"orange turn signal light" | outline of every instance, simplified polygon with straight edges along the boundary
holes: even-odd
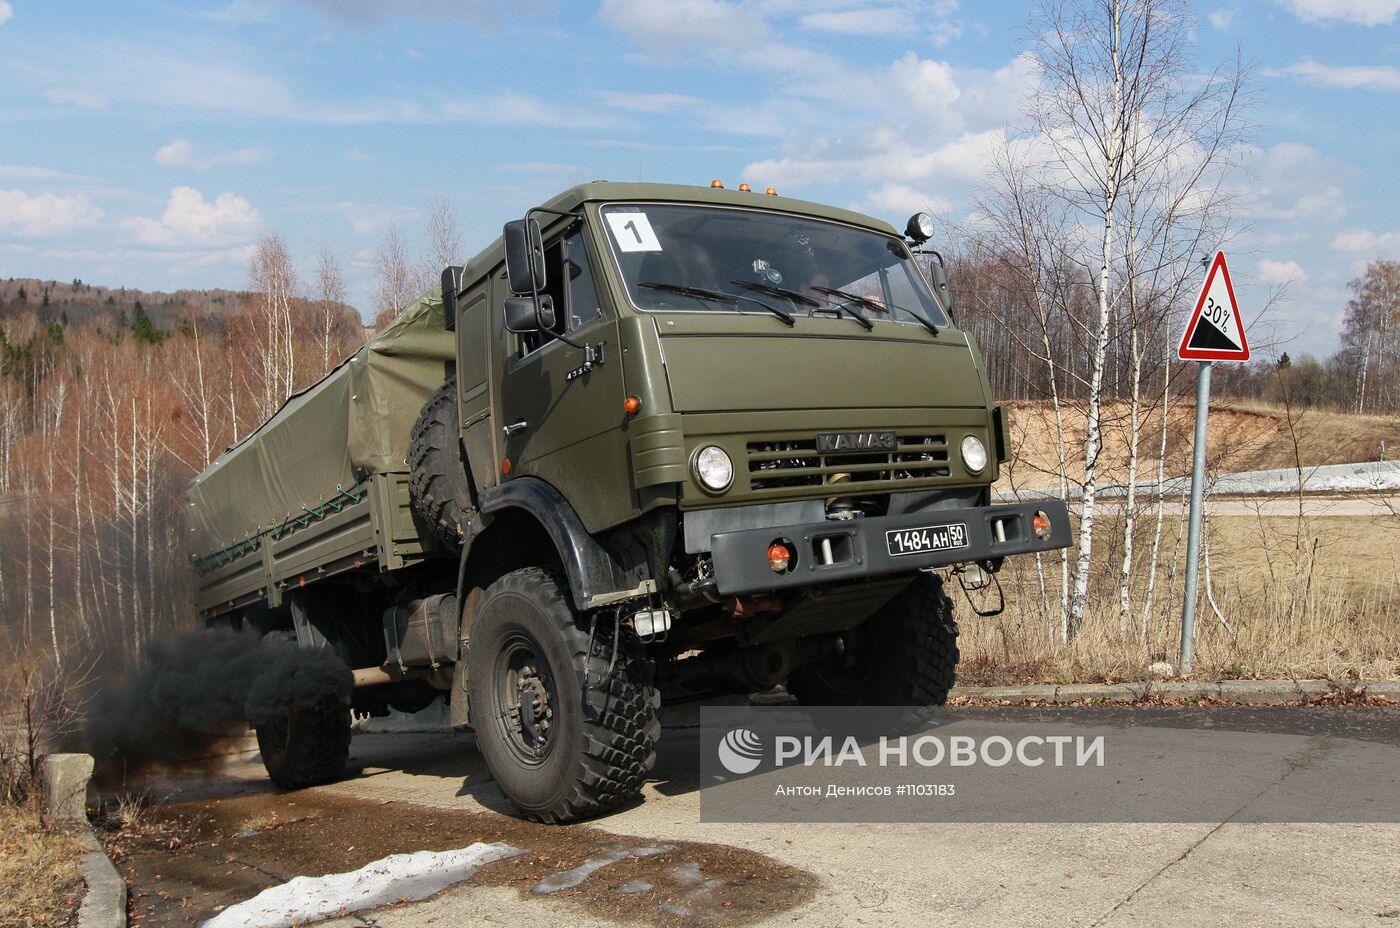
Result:
[[[724,187],[722,180],[718,179],[713,179],[710,184],[711,188],[719,189],[723,189]]]
[[[780,542],[775,542],[768,548],[767,557],[770,566],[774,572],[781,573],[787,571],[792,558],[792,552],[786,545]]]
[[[1044,540],[1048,540],[1051,535],[1051,524],[1047,514],[1043,511],[1037,511],[1032,518],[1032,529],[1037,538]]]
[[[635,414],[640,408],[640,398],[636,396],[627,396],[624,401],[624,411],[629,414]]]

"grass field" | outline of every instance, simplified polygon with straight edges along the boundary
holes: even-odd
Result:
[[[37,813],[29,804],[0,804],[0,888],[0,928],[29,928],[76,925],[76,913],[84,886],[77,862],[83,847],[67,834],[44,829]]]

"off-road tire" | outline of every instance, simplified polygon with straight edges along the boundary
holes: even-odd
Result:
[[[613,613],[595,613],[597,627],[590,640],[589,617],[577,613],[570,602],[566,585],[553,571],[532,567],[509,572],[486,588],[473,622],[468,651],[470,710],[478,746],[495,781],[526,818],[547,823],[563,823],[591,816],[625,803],[637,795],[654,761],[660,727],[656,713],[661,698],[635,635],[625,625],[616,627],[617,647],[615,652]],[[550,677],[551,724],[538,756],[531,756],[512,729],[519,714],[507,702],[511,681],[539,679],[509,670],[510,655],[520,648],[537,653]]]
[[[787,690],[803,704],[825,706],[906,706],[923,707],[943,705],[954,682],[959,653],[957,643],[958,627],[952,616],[952,602],[944,592],[941,578],[923,572],[904,590],[846,637],[852,646],[867,648],[855,673],[844,664],[844,655],[835,655],[794,671],[787,682]]]
[[[294,706],[288,715],[256,727],[257,741],[266,771],[275,785],[284,790],[300,789],[334,781],[342,777],[348,758],[351,735],[351,718],[349,708],[341,704],[306,708]]]
[[[467,462],[463,454],[458,423],[457,382],[454,376],[444,384],[425,405],[411,432],[408,456],[410,497],[415,511],[445,544],[454,547],[460,544],[465,526],[470,519],[473,493]]]

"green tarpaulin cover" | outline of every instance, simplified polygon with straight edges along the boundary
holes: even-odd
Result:
[[[200,555],[237,544],[338,497],[341,490],[352,490],[370,474],[404,472],[410,431],[428,398],[447,380],[454,360],[454,335],[443,327],[440,299],[435,296],[419,299],[372,339],[313,386],[291,396],[271,419],[222,454],[192,481],[187,492],[190,553]]]

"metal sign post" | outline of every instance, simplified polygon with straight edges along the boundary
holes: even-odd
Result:
[[[1207,444],[1207,433],[1212,361],[1201,361],[1199,365],[1196,396],[1196,409],[1188,532],[1187,560],[1179,664],[1181,674],[1188,674],[1191,668],[1194,642],[1200,543]]]
[[[1182,616],[1179,669],[1183,676],[1191,671],[1194,644],[1199,561],[1203,515],[1209,405],[1212,365],[1216,361],[1247,361],[1250,355],[1240,314],[1223,252],[1217,252],[1213,260],[1203,259],[1202,264],[1210,266],[1195,308],[1178,349],[1178,358],[1199,361],[1188,533],[1186,574]]]

